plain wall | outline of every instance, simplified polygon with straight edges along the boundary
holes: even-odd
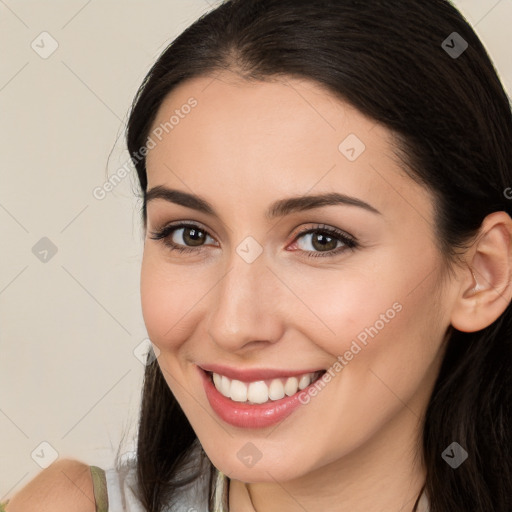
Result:
[[[157,56],[176,35],[217,2],[202,0],[166,0],[147,2],[140,0],[6,1],[0,3],[0,238],[1,242],[0,289],[0,502],[21,488],[56,456],[74,458],[106,468],[112,464],[124,431],[129,441],[121,447],[121,454],[133,450],[130,438],[135,432],[144,366],[135,355],[146,336],[139,300],[139,271],[143,247],[136,176],[130,165],[128,176],[102,198],[95,190],[127,163],[128,155],[122,139],[128,110],[137,88]],[[493,59],[508,93],[512,92],[512,0],[461,0],[454,2],[473,25]],[[57,50],[47,56],[57,41]]]

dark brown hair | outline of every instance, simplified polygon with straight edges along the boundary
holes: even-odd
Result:
[[[485,49],[466,19],[446,0],[233,0],[225,2],[196,21],[172,42],[149,71],[134,100],[127,129],[127,145],[135,164],[144,200],[147,184],[145,159],[140,157],[140,148],[145,147],[151,126],[164,98],[183,81],[229,68],[247,80],[265,81],[279,76],[300,77],[314,80],[396,134],[397,150],[402,154],[410,177],[423,185],[435,195],[437,240],[448,264],[457,262],[457,251],[473,239],[485,216],[495,211],[511,212],[511,204],[503,192],[512,184],[512,118],[509,100]],[[427,409],[423,433],[423,456],[427,471],[426,490],[432,512],[508,512],[512,511],[511,390],[511,367],[512,319],[510,307],[492,324],[479,332],[465,333],[451,328],[443,363]],[[141,499],[148,510],[160,512],[179,486],[175,471],[197,437],[154,361],[146,367],[137,448],[137,470]],[[440,455],[455,440],[470,454],[461,466],[453,470]],[[469,46],[457,57],[442,42],[448,39],[450,47],[455,47],[454,36]]]

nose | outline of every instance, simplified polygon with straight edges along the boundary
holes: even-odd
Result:
[[[225,351],[246,351],[274,343],[282,337],[286,322],[284,306],[286,302],[283,292],[283,284],[267,266],[267,262],[263,254],[250,264],[245,261],[235,252],[226,273],[212,292],[212,306],[209,310],[208,325],[208,332],[214,342]]]

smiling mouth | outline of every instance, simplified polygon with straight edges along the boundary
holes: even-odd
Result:
[[[220,393],[225,397],[237,402],[249,404],[264,404],[273,401],[280,400],[287,396],[289,397],[306,388],[322,377],[326,370],[322,370],[314,372],[285,378],[278,378],[248,382],[232,379],[214,372],[206,372],[216,389]]]

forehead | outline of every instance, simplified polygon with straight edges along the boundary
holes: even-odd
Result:
[[[391,148],[386,139],[387,131],[380,127],[373,136],[369,134],[377,127],[374,121],[364,116],[350,105],[337,98],[318,83],[308,80],[288,77],[266,82],[257,81],[247,82],[227,71],[219,75],[200,77],[182,83],[167,96],[160,107],[151,131],[160,131],[159,147],[155,153],[179,150],[181,144],[192,140],[217,161],[225,154],[227,159],[238,154],[247,159],[259,155],[269,157],[309,155],[317,157],[324,152],[338,156],[340,142],[351,133],[372,143],[373,148],[382,152],[390,152]],[[189,108],[189,103],[195,103],[194,108]]]
[[[154,147],[147,154],[148,189],[158,185],[181,186],[206,196],[213,185],[216,196],[221,192],[227,204],[259,198],[278,198],[284,196],[335,191],[351,195],[362,196],[381,211],[397,205],[401,215],[410,210],[413,203],[426,217],[432,214],[430,194],[406,176],[396,155],[391,132],[336,96],[314,81],[289,77],[269,82],[248,82],[226,72],[220,75],[199,77],[183,82],[168,95],[160,107],[150,132]]]

